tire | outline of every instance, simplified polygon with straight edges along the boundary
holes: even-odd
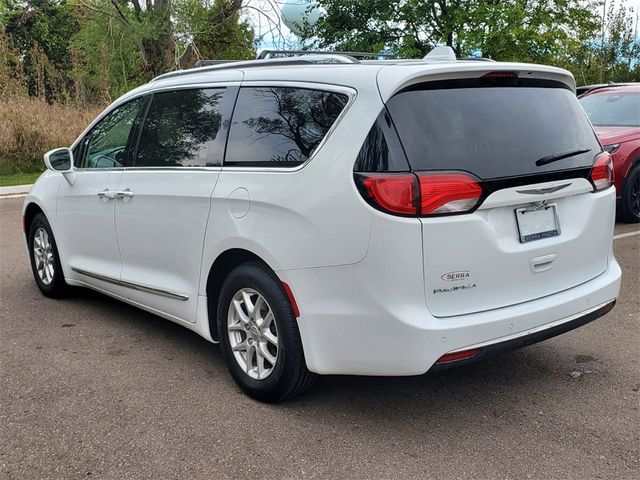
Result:
[[[621,199],[619,205],[619,219],[627,223],[640,223],[640,165],[636,165],[631,171],[625,179],[623,183]]]
[[[241,264],[230,272],[222,287],[218,304],[217,323],[221,347],[226,365],[239,387],[252,398],[265,402],[279,402],[302,394],[311,388],[317,378],[306,367],[300,335],[291,304],[279,279],[265,266],[256,262]]]
[[[34,218],[29,226],[28,239],[28,245],[32,272],[37,285],[42,294],[48,297],[57,298],[64,296],[68,291],[68,286],[65,281],[57,246],[50,226],[48,221],[43,213],[38,213]],[[35,252],[41,252],[39,256]]]

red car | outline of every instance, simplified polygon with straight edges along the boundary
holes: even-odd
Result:
[[[640,83],[619,85],[613,84],[596,86],[585,91],[580,97],[580,101],[591,121],[602,145],[613,157],[615,176],[615,185],[618,197],[618,217],[623,221],[635,223],[640,222]]]

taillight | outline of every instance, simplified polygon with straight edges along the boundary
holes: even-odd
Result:
[[[596,156],[593,168],[591,172],[591,180],[594,186],[594,191],[598,191],[610,187],[614,182],[614,171],[611,156],[608,152],[603,152]]]
[[[412,174],[356,174],[356,181],[362,194],[369,203],[378,209],[393,214],[407,216],[423,216],[462,213],[473,210],[480,202],[483,192],[482,188],[475,178],[465,173],[452,172],[434,173],[429,172]]]
[[[440,174],[420,174],[419,179],[421,199],[421,215],[456,213],[465,212],[473,209],[478,203],[482,195],[482,189],[475,179],[466,174],[458,173],[444,173]]]
[[[387,174],[378,176],[369,176],[363,177],[363,184],[370,201],[375,206],[387,212],[403,215],[415,215],[417,211],[418,188],[416,175],[410,174]]]

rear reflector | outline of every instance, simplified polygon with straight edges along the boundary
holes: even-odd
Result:
[[[439,364],[456,361],[470,358],[474,356],[481,350],[477,348],[476,349],[472,349],[450,353],[444,355],[439,358],[436,362],[436,364]]]
[[[447,173],[443,174],[420,174],[419,179],[421,198],[421,215],[456,213],[465,212],[473,209],[478,203],[482,195],[482,189],[478,183],[473,178],[466,174],[458,173]]]
[[[591,180],[594,186],[594,191],[598,191],[610,187],[614,182],[614,171],[611,156],[608,152],[603,152],[596,156],[593,168],[591,174]]]
[[[363,182],[370,199],[379,207],[387,212],[405,215],[415,215],[417,212],[417,201],[418,189],[416,176],[412,174],[402,174],[400,175],[389,175],[370,177],[365,177]]]
[[[300,312],[292,291],[288,284],[282,281],[282,285],[289,300],[291,305],[294,316],[297,318],[300,316]]]

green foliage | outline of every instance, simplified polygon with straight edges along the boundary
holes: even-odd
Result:
[[[0,97],[18,93],[22,84],[29,96],[46,98],[49,102],[73,102],[79,104],[105,104],[127,91],[168,70],[190,66],[199,58],[223,59],[234,58],[250,58],[255,56],[253,29],[239,18],[244,4],[239,0],[75,0],[0,0]]]
[[[78,89],[77,95],[78,99],[90,99],[95,103],[105,104],[134,87],[148,81],[142,71],[143,60],[138,47],[139,33],[120,21],[116,21],[105,14],[96,12],[105,3],[98,0],[70,0],[73,4],[73,10],[80,27],[72,39],[71,46],[73,65],[72,73]]]
[[[600,37],[602,20],[600,16],[601,1],[585,0],[364,0],[357,2],[346,0],[318,0],[326,12],[315,26],[306,25],[302,36],[309,46],[342,50],[392,51],[406,58],[420,58],[437,45],[450,45],[459,57],[471,55],[488,57],[496,60],[552,64],[573,70],[579,82],[597,81],[596,71],[605,80],[639,80],[638,66],[640,55],[637,38],[633,37],[633,16],[622,0],[616,4],[611,3],[606,26],[606,40],[603,46]]]
[[[17,69],[20,63],[20,71],[24,74],[29,95],[34,96],[44,96],[47,100],[64,99],[70,90],[71,80],[67,73],[71,68],[69,49],[70,40],[78,26],[65,0],[29,0],[23,1],[7,0],[2,15],[5,21],[4,32],[6,36],[6,47],[11,54],[8,59],[12,68]]]
[[[241,2],[224,0],[175,0],[174,7],[177,14],[176,30],[177,34],[185,48],[185,52],[181,60],[183,66],[189,66],[198,59],[248,59],[255,58],[254,33],[250,25],[240,20],[240,14]]]

